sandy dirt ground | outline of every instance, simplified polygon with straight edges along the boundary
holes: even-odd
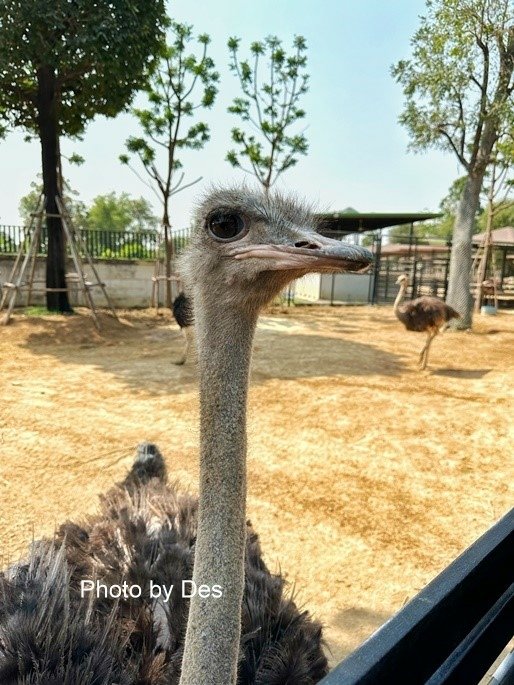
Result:
[[[332,663],[345,656],[513,505],[514,461],[514,312],[505,312],[495,317],[477,317],[473,333],[447,332],[434,342],[427,372],[417,372],[415,364],[424,336],[405,332],[388,308],[354,307],[272,309],[261,319],[256,338],[250,397],[249,444],[249,516],[261,538],[267,562],[273,570],[281,569],[296,588],[297,599],[324,623]],[[103,315],[103,331],[97,334],[85,309],[75,317],[16,315],[11,325],[0,329],[0,533],[3,564],[16,560],[33,537],[51,534],[57,523],[95,509],[97,495],[122,478],[130,466],[137,443],[145,439],[156,442],[165,455],[170,471],[186,488],[195,489],[198,474],[196,369],[193,363],[181,368],[170,363],[179,356],[183,338],[167,312],[121,312],[119,323]]]

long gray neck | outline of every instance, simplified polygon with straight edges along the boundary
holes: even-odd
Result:
[[[198,592],[191,600],[187,627],[180,685],[235,685],[239,651],[244,580],[246,489],[246,411],[249,370],[252,344],[257,316],[242,316],[241,312],[228,311],[211,295],[195,291],[194,303],[200,374],[200,406],[201,426],[199,515],[193,578],[197,588],[220,586],[222,597],[209,596],[203,599]]]
[[[400,285],[400,288],[396,298],[394,302],[393,309],[393,311],[396,315],[398,312],[400,303],[404,296],[407,288],[406,284],[402,282]]]

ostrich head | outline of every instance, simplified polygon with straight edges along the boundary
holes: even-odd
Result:
[[[186,283],[196,292],[198,288],[208,292],[209,298],[249,312],[257,311],[281,291],[289,282],[310,272],[362,271],[371,263],[372,255],[367,250],[324,237],[317,233],[314,219],[308,207],[294,199],[242,189],[218,189],[209,194],[197,211],[195,224],[196,228],[187,253],[183,258],[180,269]]]
[[[408,276],[405,274],[401,274],[397,279],[395,283],[396,285],[405,286],[405,288],[408,284]]]

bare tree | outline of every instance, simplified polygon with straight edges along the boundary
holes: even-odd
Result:
[[[177,179],[176,174],[183,167],[178,157],[179,151],[186,149],[200,150],[210,138],[209,126],[203,122],[194,123],[184,131],[185,123],[201,108],[209,108],[213,105],[217,92],[216,85],[219,77],[212,60],[207,54],[210,37],[206,34],[199,35],[197,40],[200,47],[200,55],[186,54],[193,37],[192,26],[171,21],[172,42],[164,47],[158,62],[145,89],[149,107],[131,109],[142,129],[142,136],[131,136],[126,142],[127,150],[139,159],[149,180],[144,180],[130,163],[130,157],[126,154],[120,155],[120,160],[131,168],[155,193],[162,205],[162,222],[165,244],[166,290],[167,306],[171,306],[171,262],[173,251],[170,230],[170,198],[199,180],[184,184],[184,172]],[[193,92],[199,83],[204,89],[196,102],[192,100]],[[157,153],[159,149],[163,152],[163,163],[161,168]]]
[[[231,55],[230,67],[238,78],[244,96],[235,98],[228,111],[239,116],[248,127],[247,132],[237,126],[232,129],[232,140],[240,147],[239,152],[233,149],[228,152],[226,158],[230,164],[256,176],[266,193],[283,172],[297,163],[298,155],[307,153],[308,145],[304,132],[288,133],[291,127],[306,115],[299,105],[299,100],[308,90],[308,76],[305,72],[306,64],[306,40],[301,36],[296,36],[293,43],[294,53],[288,56],[282,47],[281,41],[276,36],[269,36],[262,42],[254,42],[251,46],[253,67],[248,60],[240,60],[238,54],[240,38],[230,38],[228,45]],[[268,58],[267,70],[269,81],[262,80],[261,63],[263,56]],[[250,167],[243,165],[247,161]]]

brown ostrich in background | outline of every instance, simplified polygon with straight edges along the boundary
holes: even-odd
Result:
[[[419,366],[421,370],[426,369],[430,346],[437,333],[444,331],[451,319],[460,317],[459,313],[439,298],[431,296],[423,296],[410,301],[404,304],[400,304],[405,295],[408,284],[408,276],[404,274],[397,279],[396,284],[401,286],[394,303],[393,310],[396,316],[404,325],[407,330],[418,332],[427,332],[426,342],[419,355]]]

